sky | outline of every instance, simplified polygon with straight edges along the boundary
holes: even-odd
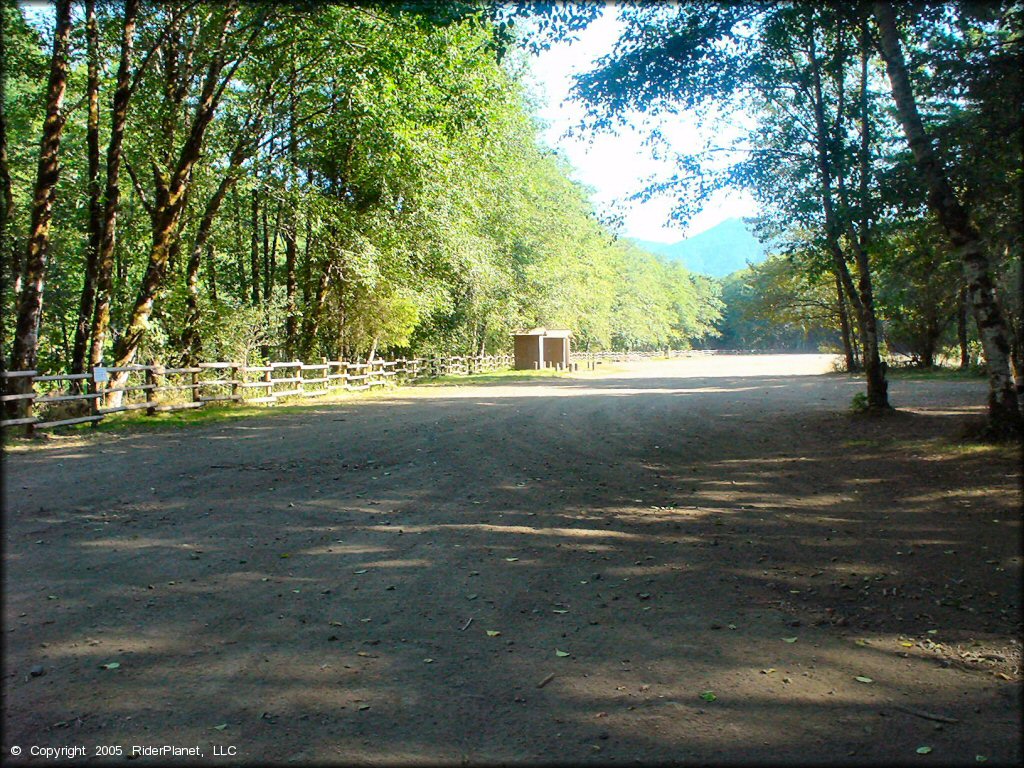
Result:
[[[566,130],[578,122],[585,112],[579,103],[566,100],[574,73],[588,70],[593,60],[611,50],[621,27],[613,6],[606,6],[605,12],[582,32],[577,41],[560,43],[530,59],[533,84],[546,104],[539,109],[538,116],[548,124],[541,137],[546,144],[563,152],[574,168],[573,179],[595,190],[592,199],[600,211],[616,205],[623,216],[622,234],[628,237],[664,243],[673,243],[704,231],[729,218],[756,215],[756,205],[748,193],[721,193],[712,198],[700,213],[693,217],[685,230],[666,221],[673,202],[667,197],[643,203],[628,201],[629,195],[641,189],[647,177],[653,174],[669,176],[673,170],[669,162],[656,160],[642,143],[645,132],[625,126],[617,134],[592,135],[593,143],[582,137],[564,137]],[[701,130],[692,119],[677,114],[661,128],[677,152],[701,144]]]

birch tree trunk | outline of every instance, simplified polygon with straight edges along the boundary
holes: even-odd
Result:
[[[1024,431],[1024,422],[1012,374],[1007,326],[997,303],[988,260],[979,232],[971,221],[966,208],[956,196],[921,119],[911,84],[893,8],[888,2],[874,2],[874,14],[880,33],[880,45],[899,118],[916,163],[928,189],[928,204],[936,215],[955,251],[959,253],[975,320],[985,356],[989,380],[988,429],[991,436],[999,438],[1019,437]]]

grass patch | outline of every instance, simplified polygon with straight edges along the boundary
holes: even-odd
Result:
[[[354,392],[340,392],[332,396],[318,397],[314,401],[290,398],[272,406],[252,405],[208,404],[201,408],[159,413],[149,416],[140,410],[111,414],[96,424],[78,424],[41,431],[33,438],[25,437],[21,429],[4,431],[1,445],[5,451],[21,451],[47,447],[51,440],[61,441],[62,446],[69,442],[87,443],[94,437],[162,432],[201,426],[228,423],[261,416],[265,417],[314,410],[325,405],[335,405],[376,398],[380,393],[380,389]],[[383,391],[395,392],[393,387]]]
[[[913,456],[929,459],[989,459],[997,461],[1019,462],[1019,451],[1016,446],[1003,443],[991,443],[981,442],[949,436],[914,439],[901,439],[890,437],[870,439],[853,439],[843,441],[842,447],[850,451],[866,451],[875,454],[883,452],[897,453],[903,456]]]
[[[923,456],[949,458],[986,458],[1017,463],[1019,459],[1019,448],[1014,444],[981,442],[940,437],[936,438],[893,441],[893,447],[903,453],[911,453]]]
[[[87,424],[69,425],[39,432],[35,438],[25,437],[20,427],[5,430],[0,441],[3,450],[17,452],[47,447],[51,439],[60,441],[63,447],[69,442],[86,443],[94,437],[170,431],[198,426],[228,423],[260,416],[269,416],[310,411],[326,405],[336,405],[374,399],[382,393],[393,393],[401,388],[389,387],[360,391],[339,393],[310,400],[290,398],[272,406],[254,405],[208,404],[201,408],[159,413],[149,416],[140,410],[111,414],[95,425]],[[504,383],[554,377],[567,373],[549,369],[537,371],[520,371],[510,370],[464,376],[451,375],[405,386],[413,387],[452,386],[466,386],[490,383]]]
[[[924,380],[947,381],[970,381],[983,380],[985,376],[985,371],[972,368],[965,369],[937,366],[930,368],[924,368],[905,366],[895,366],[887,368],[886,377],[894,380]]]
[[[415,385],[420,387],[449,386],[469,386],[492,383],[508,383],[558,377],[566,375],[569,371],[559,371],[554,369],[532,370],[511,370],[492,372],[465,376],[457,375],[448,375],[431,379],[427,382]]]

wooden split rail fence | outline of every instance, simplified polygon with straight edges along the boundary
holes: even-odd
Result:
[[[713,354],[714,350],[679,350],[668,349],[655,351],[625,351],[579,352],[575,353],[575,358],[589,370],[596,370],[597,364],[612,362],[631,362],[656,359],[672,359],[702,355]]]
[[[509,355],[419,358],[365,362],[329,361],[313,364],[294,361],[255,366],[232,362],[208,362],[189,367],[170,368],[156,364],[94,369],[92,373],[41,375],[35,371],[0,371],[4,394],[0,394],[0,408],[16,402],[17,416],[0,420],[0,427],[24,426],[28,435],[37,430],[84,423],[97,423],[113,413],[145,409],[147,414],[203,407],[209,403],[272,404],[286,398],[320,397],[339,390],[360,391],[444,375],[465,375],[510,368],[515,360]],[[111,388],[109,374],[127,374],[120,386]],[[29,378],[29,384],[15,380]]]
[[[578,352],[574,354],[578,359],[614,362],[637,361],[664,358],[672,359],[682,357],[688,357],[705,353],[705,350],[678,350],[667,349],[654,351],[626,351]]]

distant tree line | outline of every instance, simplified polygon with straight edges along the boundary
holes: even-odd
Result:
[[[712,142],[675,157],[677,173],[652,184],[637,197],[669,193],[679,201],[674,216],[684,222],[717,188],[747,188],[760,203],[759,236],[775,244],[778,257],[724,282],[725,334],[759,331],[741,324],[761,317],[767,337],[813,328],[833,330],[849,369],[865,371],[869,407],[889,408],[884,354],[903,350],[929,365],[953,334],[966,361],[974,338],[989,377],[989,429],[995,436],[1021,435],[1024,386],[1024,323],[1021,268],[1024,215],[1022,47],[1024,8],[1018,1],[941,3],[694,2],[621,5],[622,32],[613,50],[576,78],[574,93],[588,104],[586,127],[599,130],[686,111],[719,121],[740,108],[754,117],[735,143]],[[657,123],[652,123],[651,141],[658,143]]]
[[[314,3],[58,0],[48,7],[2,1],[2,92],[0,123],[2,362],[9,369],[86,370],[152,360],[175,362],[369,357],[380,353],[475,354],[509,349],[512,330],[539,325],[571,327],[581,349],[646,349],[687,346],[713,332],[720,307],[716,284],[616,239],[598,220],[583,188],[569,179],[565,161],[537,143],[522,49],[514,46],[512,22],[495,7],[473,3]]]

